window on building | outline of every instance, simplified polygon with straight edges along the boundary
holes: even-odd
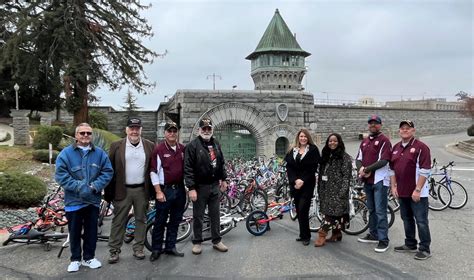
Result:
[[[282,58],[283,66],[288,66],[290,61],[290,57],[288,55],[284,55]]]
[[[309,123],[311,121],[310,118],[310,113],[308,112],[304,112],[304,121],[305,123]]]
[[[289,147],[289,142],[287,138],[283,137],[280,137],[276,140],[275,145],[275,154],[279,157],[284,157]]]

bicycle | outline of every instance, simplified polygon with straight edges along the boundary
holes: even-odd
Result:
[[[256,236],[260,236],[270,229],[270,221],[277,219],[282,219],[284,213],[289,212],[293,207],[291,204],[291,200],[288,200],[284,202],[273,202],[269,204],[268,214],[261,210],[254,210],[247,216],[246,221],[246,227],[249,233]]]
[[[431,201],[436,204],[436,199],[434,198],[439,198],[439,202],[448,206],[444,207],[437,207],[430,204],[433,208],[430,207],[430,209],[435,210],[442,210],[448,207],[452,209],[460,209],[464,207],[467,203],[468,199],[468,194],[464,186],[458,182],[451,179],[450,172],[448,172],[448,168],[452,169],[454,165],[454,161],[451,161],[447,164],[440,168],[440,172],[431,173],[429,178],[430,190]],[[436,182],[433,176],[437,176],[442,175],[441,179]],[[436,159],[433,159],[433,167],[436,168],[437,164]],[[451,202],[446,192],[447,188],[448,191],[451,196]],[[436,186],[437,184],[440,184],[437,189]],[[444,185],[446,189],[445,189],[440,185]],[[445,193],[441,194],[444,190]]]
[[[317,189],[317,185],[314,190],[312,199],[311,200],[310,208],[309,213],[309,217],[310,231],[312,232],[316,232],[320,229],[321,223],[323,219],[322,215],[320,213],[320,207],[319,209],[320,202],[318,193]],[[296,208],[294,203],[294,199],[292,197],[290,200],[291,209],[290,207],[290,216],[291,220],[295,221],[297,218]]]

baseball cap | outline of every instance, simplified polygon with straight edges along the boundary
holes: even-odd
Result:
[[[178,129],[177,124],[175,122],[171,121],[169,122],[167,122],[164,127],[165,130],[167,131],[172,128]]]
[[[212,122],[209,118],[204,118],[200,120],[199,125],[200,128],[207,127],[211,127],[211,128],[213,127]]]
[[[414,128],[415,127],[413,121],[409,120],[402,120],[399,125],[399,127],[401,127],[405,124],[412,128]]]
[[[141,119],[137,118],[133,117],[135,118],[129,118],[127,122],[127,127],[142,127]]]
[[[369,115],[368,122],[369,124],[371,121],[375,121],[380,124],[382,124],[382,120],[381,117],[375,114],[374,114],[370,116]]]

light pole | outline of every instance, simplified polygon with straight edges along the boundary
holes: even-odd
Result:
[[[222,79],[223,78],[219,75],[214,74],[216,73],[211,74],[213,75],[209,75],[205,78],[207,79],[212,78],[213,82],[213,90],[215,90],[215,81],[216,77],[220,79],[221,81]]]
[[[19,103],[18,92],[20,87],[18,87],[20,86],[16,83],[15,82],[14,89],[16,93],[16,109],[18,112],[19,108]]]

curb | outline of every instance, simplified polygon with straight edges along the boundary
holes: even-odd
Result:
[[[471,155],[462,150],[459,149],[455,146],[459,143],[450,143],[445,146],[446,151],[460,157],[468,159],[474,160],[474,156]]]

